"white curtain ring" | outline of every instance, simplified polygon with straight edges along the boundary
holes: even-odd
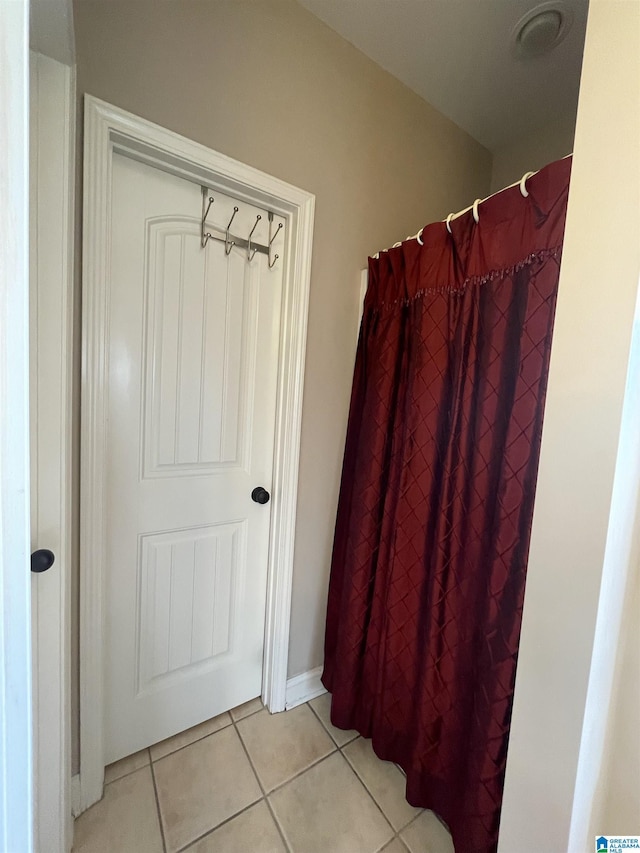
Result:
[[[424,228],[421,228],[417,235],[416,234],[416,239],[419,244],[419,245],[423,246],[424,244],[423,240],[421,239]]]
[[[446,226],[446,228],[449,234],[452,234],[450,223],[454,213],[450,213],[447,217],[445,222]]]
[[[520,182],[519,187],[521,193],[524,198],[528,197],[529,193],[526,187],[526,181],[536,173],[534,172],[526,172],[523,176]]]
[[[479,224],[479,215],[478,208],[479,204],[481,201],[481,199],[476,199],[473,204],[472,215],[473,213],[473,218],[476,224]]]

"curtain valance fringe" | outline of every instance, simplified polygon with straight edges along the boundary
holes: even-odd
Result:
[[[557,246],[552,248],[541,250],[531,253],[523,259],[508,267],[492,271],[480,276],[471,276],[467,278],[459,285],[447,285],[422,288],[410,297],[399,298],[388,302],[382,302],[371,311],[377,313],[399,306],[404,307],[427,295],[444,294],[456,295],[464,293],[469,287],[480,286],[487,283],[506,278],[537,261],[544,261],[550,258],[559,258],[563,246]]]

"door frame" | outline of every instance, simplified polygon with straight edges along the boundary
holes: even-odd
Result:
[[[71,779],[71,662],[70,658],[71,568],[72,555],[71,532],[72,383],[73,273],[75,148],[75,69],[34,51],[30,56],[31,109],[30,120],[30,239],[30,306],[31,482],[31,549],[48,548],[54,551],[56,561],[49,571],[31,577],[32,613],[34,760],[34,850],[69,851],[72,842]]]
[[[0,398],[2,402],[0,409],[0,849],[31,852],[33,848],[33,805],[31,676],[31,641],[29,551],[29,461],[28,256],[29,244],[28,221],[29,208],[28,65],[29,8],[26,1],[0,4],[0,136],[3,141],[0,147]]]
[[[109,269],[112,159],[116,152],[183,178],[269,209],[286,220],[286,246],[281,261],[284,266],[277,391],[274,460],[263,670],[262,700],[271,712],[284,711],[285,704],[303,388],[315,196],[166,129],[95,98],[85,94],[84,185],[83,201],[81,466],[80,575],[80,809],[86,809],[102,797],[104,776],[103,713],[104,574],[106,539],[106,494],[108,355],[105,331],[109,315],[108,291]]]

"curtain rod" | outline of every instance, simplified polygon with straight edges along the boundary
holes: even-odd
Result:
[[[505,191],[514,187],[519,186],[523,197],[527,197],[529,193],[526,188],[526,181],[531,177],[537,174],[541,170],[526,172],[520,180],[502,188],[484,198],[475,200],[474,203],[455,213],[449,214],[445,220],[441,220],[446,224],[447,229],[451,234],[450,223],[452,220],[457,218],[472,210],[475,222],[479,222],[478,206],[491,198]],[[391,248],[395,248],[399,246],[404,242],[415,239],[423,246],[421,236],[425,226],[423,226],[417,234],[409,236],[403,241],[399,241],[393,244]],[[379,258],[380,250],[372,257]],[[560,159],[566,159],[573,155],[570,154]],[[389,251],[389,249],[384,249],[383,251]]]

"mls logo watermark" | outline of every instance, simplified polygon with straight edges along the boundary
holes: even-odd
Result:
[[[595,838],[595,853],[619,853],[619,851],[640,850],[640,836],[601,836]]]

